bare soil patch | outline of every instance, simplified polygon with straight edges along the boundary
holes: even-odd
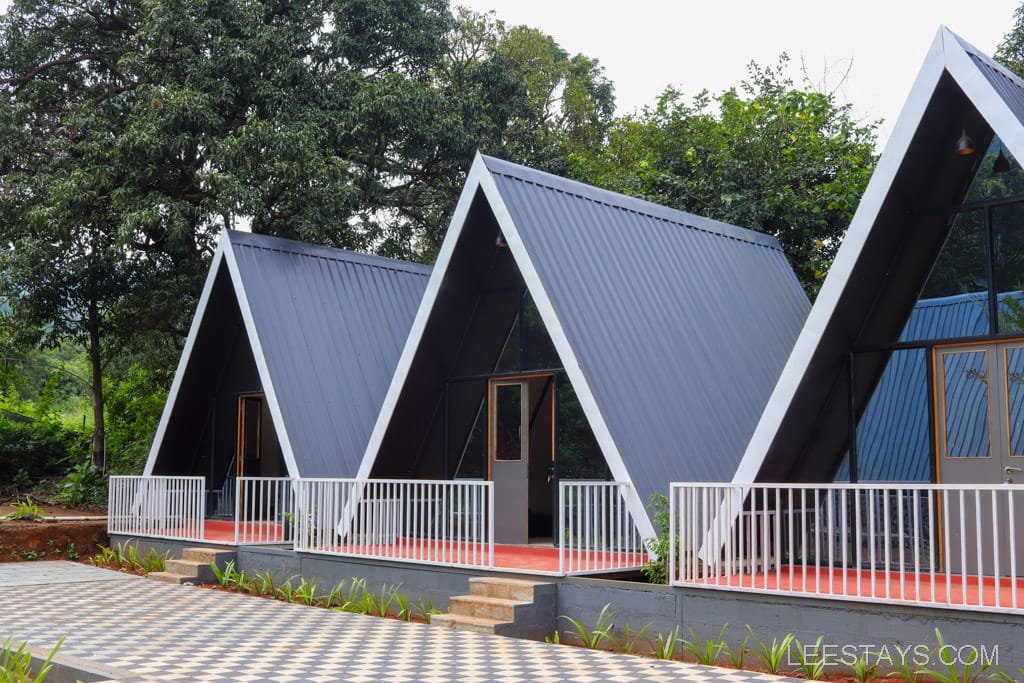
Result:
[[[83,521],[59,521],[39,522],[16,520],[0,521],[0,562],[67,559],[74,560],[97,553],[99,544],[109,544],[106,527],[106,519]]]

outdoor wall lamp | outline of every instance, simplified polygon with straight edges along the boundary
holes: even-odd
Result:
[[[955,151],[957,155],[964,156],[970,156],[975,154],[976,150],[974,142],[966,133],[964,128],[961,135],[956,143]]]
[[[996,159],[994,160],[992,169],[994,173],[1003,173],[1009,171],[1011,167],[1011,165],[1004,153],[1001,143],[1000,144],[1000,150]]]

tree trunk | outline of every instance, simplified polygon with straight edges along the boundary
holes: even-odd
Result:
[[[102,468],[105,464],[105,441],[104,402],[102,382],[102,368],[100,342],[100,326],[98,305],[96,301],[92,301],[89,306],[88,321],[90,362],[91,366],[91,393],[94,421],[94,430],[92,440],[92,462],[95,467]]]

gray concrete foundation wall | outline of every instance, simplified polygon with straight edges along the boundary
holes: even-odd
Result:
[[[886,651],[895,659],[900,648],[919,646],[929,648],[936,645],[935,628],[939,628],[947,642],[966,653],[984,647],[988,656],[996,655],[999,668],[1010,673],[1024,666],[1024,615],[939,609],[902,605],[792,597],[764,594],[655,586],[639,582],[590,578],[561,578],[507,574],[513,578],[530,578],[558,584],[555,614],[570,616],[591,627],[604,604],[610,604],[617,632],[626,624],[636,630],[650,623],[649,636],[670,632],[678,624],[685,638],[690,627],[700,638],[714,638],[727,623],[726,638],[734,647],[747,635],[746,625],[750,625],[759,637],[768,641],[791,632],[805,644],[814,643],[821,634],[838,658],[849,658],[849,649],[845,653],[838,648],[855,648],[857,653]],[[467,594],[469,577],[501,574],[474,570],[297,553],[285,547],[245,546],[238,548],[237,567],[251,573],[269,570],[284,576],[303,576],[328,590],[343,579],[366,578],[369,589],[378,590],[382,584],[399,584],[412,601],[430,599],[435,607],[444,611],[451,596]],[[183,547],[205,545],[149,539],[133,539],[145,553],[150,546],[177,556]],[[560,619],[550,629],[571,630],[568,621]],[[112,542],[126,542],[127,537],[112,537]],[[883,661],[882,672],[890,671]]]

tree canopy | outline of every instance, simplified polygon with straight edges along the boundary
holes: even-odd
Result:
[[[787,60],[784,55],[776,67],[750,66],[750,77],[739,86],[716,95],[703,91],[689,99],[673,88],[667,89],[654,106],[616,120],[608,134],[607,143],[594,152],[584,149],[574,152],[570,160],[573,175],[605,187],[694,213],[777,236],[807,292],[815,296],[875,166],[875,123],[858,123],[849,105],[838,104],[833,95],[809,87],[797,87],[786,75]]]

